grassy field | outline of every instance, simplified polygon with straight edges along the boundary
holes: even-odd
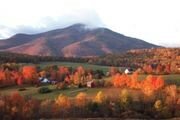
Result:
[[[18,91],[19,87],[14,87],[2,89],[0,93],[2,94],[0,95],[10,95],[14,92],[18,92],[21,95],[25,97],[30,97],[41,100],[46,99],[54,99],[58,97],[61,94],[65,95],[71,98],[72,100],[78,93],[82,92],[86,93],[88,98],[92,98],[95,97],[98,92],[101,91],[107,95],[105,96],[114,97],[114,95],[119,95],[119,94],[122,89],[122,88],[91,88],[68,88],[64,90],[59,90],[54,87],[56,86],[50,85],[46,85],[46,87],[49,87],[52,91],[52,92],[44,94],[42,94],[38,93],[38,89],[40,88],[29,86],[24,87],[27,89],[24,91]],[[137,96],[138,93],[139,95],[139,90],[130,90],[134,97],[135,99]]]
[[[41,99],[53,99],[57,97],[58,95],[63,94],[67,96],[72,98],[76,96],[79,92],[84,92],[88,94],[88,97],[92,97],[95,96],[98,91],[102,91],[106,89],[104,88],[68,88],[64,90],[59,90],[55,88],[55,85],[44,85],[47,87],[51,89],[52,91],[52,92],[44,94],[37,93],[39,88],[31,86],[26,86],[25,88],[27,89],[24,91],[19,91],[20,86],[19,88],[18,86],[7,88],[1,89],[0,94],[5,95],[9,95],[14,92],[18,92],[19,93],[23,96],[34,97],[32,98]]]
[[[42,68],[43,68],[49,65],[55,65],[62,66],[60,65],[74,68],[77,68],[78,66],[82,66],[86,69],[100,70],[104,70],[102,71],[107,72],[109,70],[109,66],[106,66],[94,65],[86,63],[80,63],[66,62],[43,62],[39,64],[36,65],[38,65]]]
[[[65,95],[73,98],[75,96],[80,92],[84,92],[88,94],[88,97],[94,97],[98,91],[104,91],[106,93],[111,89],[107,88],[68,88],[64,90],[58,90],[55,85],[45,85],[48,87],[53,91],[51,92],[46,94],[42,94],[38,93],[38,90],[39,88],[31,86],[27,86],[25,87],[26,89],[25,91],[21,91],[17,90],[20,88],[17,86],[4,88],[0,90],[0,94],[5,95],[10,95],[11,93],[16,91],[20,93],[21,95],[31,97],[38,99],[52,99],[56,98],[59,94],[63,94]],[[165,75],[161,76],[164,78],[166,84],[176,84],[178,87],[179,89],[180,85],[180,75]],[[147,75],[141,75],[140,74],[139,79],[144,79]],[[112,79],[110,78],[103,78],[106,80]],[[110,93],[111,95],[111,92]]]

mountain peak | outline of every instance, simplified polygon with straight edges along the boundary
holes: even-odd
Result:
[[[84,29],[87,25],[86,24],[79,23],[71,25],[68,27],[66,28],[77,29]]]
[[[82,23],[81,23],[78,23],[70,25],[70,27],[83,27],[87,25]]]
[[[77,23],[78,24],[74,24],[66,28],[70,28],[82,30],[88,30],[101,29],[108,29],[106,28],[100,27],[91,25],[89,24]]]

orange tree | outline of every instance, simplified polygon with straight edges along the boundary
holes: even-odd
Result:
[[[22,73],[25,80],[25,83],[29,83],[34,84],[38,82],[38,77],[37,70],[35,66],[24,66],[22,69]]]

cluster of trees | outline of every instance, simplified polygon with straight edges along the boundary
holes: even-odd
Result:
[[[173,71],[172,66],[171,68],[171,64],[164,64],[166,65],[158,64],[148,64],[150,65],[146,64],[145,64],[142,69],[143,70],[142,73],[149,74],[169,74],[173,72],[174,73],[175,72],[179,72],[177,71]]]
[[[164,81],[161,76],[156,76],[148,75],[145,80],[138,80],[138,75],[136,72],[134,73],[130,76],[129,76],[125,74],[116,73],[112,78],[113,83],[114,87],[126,87],[134,89],[138,89],[142,90],[143,93],[149,96],[155,92],[156,91],[164,87]]]
[[[72,84],[80,86],[85,86],[87,82],[87,81],[91,81],[94,78],[100,78],[104,75],[102,71],[100,70],[92,71],[94,70],[89,69],[85,70],[82,66],[77,67],[76,69],[70,68],[63,66],[55,66],[57,65],[48,66],[42,69],[38,68],[37,66],[31,65],[20,66],[20,65],[14,63],[12,64],[7,63],[0,66],[0,87],[10,86],[15,85],[29,84],[34,85],[39,85],[40,83],[39,77],[40,78],[46,78],[51,81],[49,82],[63,83],[58,85],[57,87],[64,87],[65,84],[68,84],[66,85]]]
[[[103,71],[101,70],[84,69],[82,66],[78,66],[78,67],[74,69],[70,67],[61,66],[57,67],[59,66],[50,66],[45,68],[43,68],[45,69],[40,72],[40,76],[43,77],[47,78],[51,80],[55,80],[61,83],[58,85],[63,88],[64,84],[69,85],[74,84],[72,85],[76,85],[80,87],[86,86],[86,84],[87,82],[92,80],[95,79],[99,79],[103,77],[104,75]]]
[[[88,58],[78,58],[70,57],[66,58],[68,57],[52,56],[36,56],[24,54],[11,53],[7,52],[0,52],[0,63],[14,62],[17,63],[34,63],[45,62],[56,61],[75,62],[81,62],[79,63],[87,62],[88,60]]]
[[[9,96],[4,96],[0,95],[0,120],[15,119],[23,119],[21,120],[30,119],[53,118],[93,118],[106,117],[110,118],[114,117],[119,118],[130,118],[147,119],[151,118],[156,119],[165,118],[180,117],[179,108],[180,104],[180,100],[178,97],[178,90],[175,85],[171,85],[160,89],[154,93],[150,97],[145,94],[140,94],[136,100],[133,97],[132,93],[127,89],[121,89],[118,94],[110,97],[100,90],[97,95],[92,98],[88,98],[87,94],[81,92],[73,99],[61,94],[54,100],[47,99],[43,100],[38,100],[31,98],[25,98],[20,95],[16,92]]]
[[[0,72],[0,87],[10,86],[15,85],[20,85],[20,87],[23,83],[28,84],[34,84],[38,82],[38,77],[37,70],[35,66],[26,66],[20,67],[16,64],[7,64],[9,63],[1,65]]]
[[[123,67],[140,68],[144,69],[144,72],[147,73],[161,74],[176,73],[180,73],[180,69],[179,71],[180,65],[180,49],[178,48],[158,48],[154,49],[145,49],[135,50],[131,50],[125,53],[115,54],[110,54],[99,57],[89,59],[88,63],[101,65],[116,66]],[[171,68],[170,69],[170,70],[167,69]],[[145,70],[144,68],[145,66]]]
[[[93,64],[101,65],[112,66],[126,67],[130,67],[135,68],[141,67],[142,64],[145,58],[150,58],[152,57],[148,54],[138,55],[130,53],[121,53],[119,54],[109,54],[102,56],[89,59],[88,63]]]

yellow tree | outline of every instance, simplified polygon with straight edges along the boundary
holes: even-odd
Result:
[[[79,76],[78,72],[75,72],[74,76],[73,74],[73,83],[76,85],[80,84],[80,74]]]
[[[170,85],[166,87],[165,90],[165,91],[167,95],[166,99],[166,103],[170,104],[174,104],[176,101],[178,97],[177,88],[177,86],[175,85]]]
[[[127,89],[123,89],[120,93],[120,103],[126,106],[128,105],[131,100],[130,94],[129,93]]]
[[[77,67],[76,71],[73,76],[73,80],[74,84],[78,85],[81,84],[85,84],[85,71],[83,67],[82,66],[78,66],[80,67]]]
[[[154,106],[154,107],[156,110],[157,111],[161,111],[163,107],[162,102],[161,100],[156,100]]]
[[[76,100],[75,101],[77,106],[81,107],[86,105],[87,101],[87,97],[86,93],[81,92],[76,96]]]
[[[143,88],[142,86],[141,88],[143,93],[148,96],[152,96],[154,92],[153,85],[152,87],[152,82],[153,76],[152,75],[148,75],[144,81],[142,83]]]
[[[69,108],[71,104],[70,99],[66,96],[62,94],[61,94],[55,99],[55,103],[60,107],[65,108]]]
[[[95,97],[95,100],[94,101],[98,103],[103,103],[104,99],[105,101],[105,96],[102,91],[99,91]]]
[[[85,71],[83,67],[82,66],[78,66],[80,67],[77,67],[77,71],[80,75],[84,75],[85,73]]]
[[[83,84],[81,85],[85,84],[85,70],[82,66],[78,66],[80,67],[77,67],[77,72],[79,76],[80,80],[79,78],[81,84]]]

